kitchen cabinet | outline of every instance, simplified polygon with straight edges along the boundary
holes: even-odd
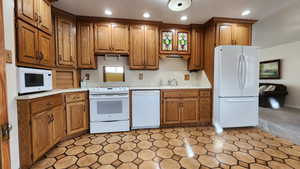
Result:
[[[94,48],[94,30],[93,25],[92,23],[84,22],[78,22],[77,25],[77,51],[78,57],[77,55],[78,68],[83,69],[97,69],[96,60]]]
[[[66,102],[67,122],[67,135],[72,135],[72,134],[84,131],[88,129],[88,120],[87,101],[87,96],[85,92],[83,93],[76,93],[66,94],[65,97]]]
[[[200,123],[204,125],[211,124],[212,122],[212,105],[211,90],[200,90],[199,93],[200,91],[199,108],[199,119]]]
[[[71,15],[70,17],[57,14],[55,17],[55,34],[56,54],[56,63],[58,67],[67,67],[76,68],[77,64],[76,59],[77,58],[76,51],[76,23],[75,19]]]
[[[47,0],[17,0],[17,14],[18,18],[19,18],[33,26],[49,34],[52,34],[52,24],[51,7],[51,3]]]
[[[251,35],[252,29],[251,31],[252,26],[251,24],[247,24],[229,23],[218,23],[217,26],[217,39],[216,44],[217,46],[222,45],[251,45],[251,39],[252,33]]]
[[[64,110],[64,106],[61,105],[61,106],[56,107],[52,109],[52,113],[53,127],[53,131],[52,136],[53,140],[53,144],[55,144],[59,142],[61,140],[66,136],[66,114]],[[62,113],[63,112],[65,113]]]
[[[18,36],[17,37],[17,48],[18,46],[17,55],[17,64],[22,66],[24,64],[35,65],[39,65],[39,66],[43,65],[47,67],[52,67],[54,63],[54,59],[52,54],[53,52],[52,37],[49,35],[43,32],[38,30],[30,25],[20,20],[18,20],[17,27]]]
[[[191,43],[191,56],[188,61],[188,69],[189,71],[193,71],[202,70],[204,66],[204,32],[202,28],[199,28],[197,27],[192,29],[191,38],[192,38]]]
[[[190,54],[191,42],[191,33],[190,29],[178,28],[161,28],[160,31],[160,54],[165,54],[184,55],[188,55]]]
[[[214,50],[216,46],[223,45],[252,45],[252,26],[257,20],[240,19],[222,18],[214,17],[210,20],[204,24],[204,59],[205,57],[204,64],[204,69],[210,82],[213,84],[214,74]]]
[[[194,124],[199,122],[199,91],[197,90],[163,90],[162,93],[162,109],[161,124],[162,126],[175,125]]]
[[[157,48],[158,40],[158,26],[152,25],[131,25],[130,28],[130,48],[129,63],[130,69],[143,70],[153,70],[158,69],[159,65],[158,46]]]
[[[95,24],[95,34],[94,32],[95,38],[95,52],[98,54],[105,54],[109,53],[118,54],[129,54],[129,24],[113,23],[100,22]]]

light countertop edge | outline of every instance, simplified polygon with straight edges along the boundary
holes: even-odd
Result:
[[[16,97],[16,100],[27,100],[34,99],[42,97],[50,96],[52,95],[65,93],[74,92],[78,92],[87,91],[90,89],[86,88],[76,88],[72,89],[58,89],[50,91],[38,93],[32,94],[23,95],[19,96]],[[130,89],[128,90],[163,90],[180,89],[212,89],[208,87],[194,86],[133,86],[128,88]]]

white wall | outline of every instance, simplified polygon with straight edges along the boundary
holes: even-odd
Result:
[[[261,82],[267,82],[284,84],[287,86],[289,94],[288,94],[286,102],[286,106],[292,107],[300,109],[300,55],[300,41],[296,41],[298,42],[294,42],[280,45],[262,49],[261,53],[262,57],[261,56],[261,61],[280,59],[282,60],[282,78],[279,80],[261,80]]]
[[[261,82],[281,83],[287,86],[289,94],[287,97],[286,105],[291,107],[300,108],[300,81],[299,77],[300,71],[300,21],[300,1],[288,7],[284,8],[276,13],[260,21],[253,26],[253,30],[254,34],[253,41],[254,45],[261,47],[261,56],[260,60],[263,61],[277,59],[282,59],[282,79],[278,80],[262,80]]]
[[[6,66],[7,86],[8,108],[9,118],[9,122],[12,126],[13,127],[10,135],[10,142],[11,162],[11,168],[14,169],[18,169],[20,165],[19,162],[19,155],[18,132],[17,111],[17,107],[15,97],[17,96],[16,77],[15,54],[15,37],[14,10],[14,0],[3,0],[4,25],[5,35],[5,48],[12,51],[13,63],[14,64],[7,64]]]
[[[167,85],[167,81],[174,78],[178,80],[178,85],[183,86],[195,86],[195,85],[209,88],[210,84],[208,80],[204,71],[194,72],[190,73],[187,69],[187,62],[180,58],[171,58],[161,59],[160,62],[159,70],[151,71],[153,70],[145,71],[133,70],[129,70],[128,65],[128,57],[121,57],[118,61],[116,57],[107,57],[105,60],[104,56],[98,56],[98,70],[85,70],[81,71],[81,75],[83,78],[85,74],[88,73],[90,74],[90,79],[87,84],[92,87],[95,86],[121,86],[119,85],[126,86],[159,86],[162,79],[163,85]],[[119,83],[103,83],[103,66],[125,66],[125,82]],[[190,74],[190,80],[184,80],[184,74]],[[143,80],[139,80],[139,73],[143,73]]]

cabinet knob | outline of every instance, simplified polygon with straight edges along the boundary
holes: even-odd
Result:
[[[39,19],[39,23],[42,23],[42,19],[40,15],[38,21]]]

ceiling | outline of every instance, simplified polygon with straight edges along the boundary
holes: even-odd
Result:
[[[143,19],[143,12],[149,12],[151,16],[148,20],[162,21],[166,23],[188,24],[195,23],[203,23],[214,16],[219,17],[246,18],[247,19],[256,19],[260,20],[280,10],[281,9],[290,5],[299,0],[192,0],[192,7],[182,12],[174,12],[168,9],[168,0],[59,0],[53,5],[56,7],[72,13],[74,14],[86,16],[94,16],[107,17],[104,13],[104,9],[111,9],[113,14],[108,17],[118,18]],[[251,10],[251,14],[247,16],[243,17],[240,14],[247,9]],[[188,21],[181,21],[180,17],[184,15],[188,16]]]

